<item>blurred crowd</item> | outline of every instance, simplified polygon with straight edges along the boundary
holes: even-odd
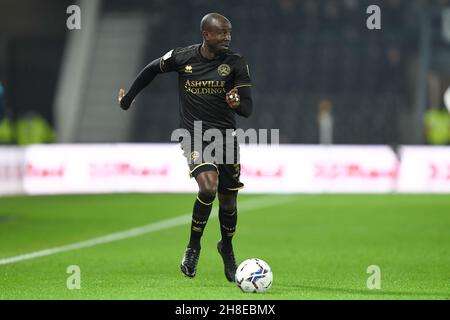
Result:
[[[424,118],[425,136],[427,144],[432,145],[450,145],[450,114],[448,109],[442,106],[438,107],[436,106],[432,106],[427,111]]]
[[[55,133],[44,117],[32,110],[28,111],[14,120],[6,104],[6,91],[4,86],[0,80],[0,145],[25,145],[47,143],[55,142]]]

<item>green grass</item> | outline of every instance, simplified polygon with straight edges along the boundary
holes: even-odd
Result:
[[[245,294],[225,280],[221,259],[215,248],[219,235],[218,219],[212,217],[205,232],[197,277],[193,279],[182,277],[178,267],[188,239],[189,228],[187,224],[119,241],[0,266],[0,299],[450,299],[450,195],[322,195],[318,196],[298,195],[241,195],[237,234],[234,243],[238,262],[254,256],[264,259],[271,265],[274,273],[274,283],[270,292],[263,294]],[[193,203],[194,195],[122,195],[23,197],[0,198],[0,259],[89,239],[189,213]],[[78,265],[81,269],[81,290],[68,290],[66,286],[68,265]],[[366,268],[371,265],[378,265],[381,269],[381,290],[368,290]],[[256,209],[249,209],[256,203],[262,206]]]

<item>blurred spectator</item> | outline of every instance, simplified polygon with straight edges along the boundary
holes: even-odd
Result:
[[[46,143],[50,143],[55,141],[55,135],[54,131],[43,117],[39,115],[34,112],[28,112],[24,116],[19,118],[16,124],[17,143],[20,145],[24,145]]]
[[[444,94],[444,102],[446,107],[449,113],[450,111],[450,87],[448,87],[448,88]]]
[[[5,92],[4,92],[5,90],[1,81],[0,82],[0,122],[3,119],[5,111],[4,108],[5,108],[5,104],[4,100]]]
[[[0,144],[12,144],[14,139],[14,131],[12,122],[8,116],[6,108],[5,99],[5,90],[1,82],[0,83]]]
[[[319,144],[333,144],[333,123],[332,108],[332,104],[330,100],[325,98],[320,101],[319,106],[319,111],[317,120],[319,128]]]
[[[390,47],[387,51],[386,53],[388,61],[391,66],[396,66],[400,63],[401,59],[401,53],[398,48],[392,47]]]
[[[0,145],[3,144],[12,144],[14,141],[14,127],[12,122],[8,116],[4,116],[2,120],[0,120]]]
[[[427,143],[433,145],[444,145],[448,144],[450,137],[450,115],[448,111],[444,108],[440,109],[435,107],[431,107],[425,114],[425,134]]]
[[[428,91],[429,100],[428,105],[435,106],[437,106],[441,104],[442,98],[442,91],[441,76],[440,72],[435,72],[437,71],[430,70],[427,77]]]

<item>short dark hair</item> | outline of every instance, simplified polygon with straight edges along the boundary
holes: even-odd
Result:
[[[200,23],[200,31],[202,32],[209,29],[212,24],[212,21],[215,20],[220,20],[220,19],[224,20],[229,21],[226,17],[218,13],[207,13],[202,19]]]

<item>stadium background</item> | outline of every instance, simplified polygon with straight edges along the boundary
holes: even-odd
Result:
[[[82,29],[69,31],[66,26],[68,1],[2,0],[0,16],[0,79],[4,87],[3,114],[16,122],[31,111],[42,115],[55,131],[55,143],[167,143],[178,122],[178,104],[176,74],[160,75],[139,97],[133,109],[125,113],[117,107],[117,90],[129,85],[139,70],[150,61],[175,47],[200,42],[199,21],[206,12],[216,11],[229,17],[233,25],[232,48],[246,56],[253,82],[254,114],[248,119],[238,119],[241,128],[280,128],[280,143],[300,146],[307,144],[314,147],[320,142],[317,118],[320,104],[332,105],[333,143],[337,145],[384,145],[394,157],[400,146],[425,145],[424,117],[430,106],[443,107],[442,95],[450,83],[450,44],[447,25],[449,1],[356,0],[168,1],[79,1],[82,15]],[[385,188],[382,195],[303,195],[242,196],[238,258],[261,255],[273,266],[276,281],[272,293],[261,298],[271,299],[448,299],[450,203],[447,195],[391,195],[391,189]],[[0,295],[1,299],[42,298],[94,299],[101,298],[243,299],[241,295],[223,281],[217,254],[206,251],[202,257],[204,270],[197,282],[187,283],[176,273],[188,228],[182,222],[160,232],[145,232],[139,237],[51,253],[43,251],[154,223],[189,212],[193,196],[186,194],[145,194],[141,195],[19,196],[0,197]],[[437,189],[426,179],[424,192],[449,192],[450,154],[448,148],[413,150],[430,156],[418,164],[428,165],[430,158],[442,159],[437,165],[444,169]],[[79,264],[86,273],[84,291],[69,291],[65,286],[65,268],[70,264]],[[387,271],[381,292],[366,289],[366,267],[375,263]],[[366,8],[373,3],[381,7],[382,30],[368,30]],[[205,236],[205,247],[214,248],[218,230],[213,219]],[[11,169],[6,165],[1,172],[3,191],[8,189]],[[52,163],[52,153],[38,146],[33,152],[41,150],[40,161]],[[20,179],[35,174],[32,167],[18,168]],[[1,148],[0,156],[8,165],[10,149]],[[357,193],[362,184],[371,185],[374,181],[362,179],[351,193]],[[301,270],[301,278],[292,282],[289,273]],[[108,180],[109,185],[120,184],[120,180]],[[29,286],[37,274],[41,281]],[[416,170],[414,162],[409,164],[409,172]],[[45,187],[48,181],[34,181]],[[395,158],[387,163],[395,168]],[[289,248],[282,248],[284,243],[293,243]],[[262,249],[255,243],[265,243]],[[7,147],[14,148],[12,140]]]
[[[282,128],[281,141],[287,143],[318,143],[316,119],[320,99],[330,99],[335,119],[334,142],[341,144],[424,144],[422,125],[424,111],[437,98],[428,94],[428,74],[437,74],[441,83],[440,98],[450,83],[448,57],[448,45],[442,33],[441,14],[448,1],[357,1],[353,0],[327,1],[263,0],[255,4],[251,1],[130,1],[104,1],[97,7],[91,3],[88,11],[96,11],[93,24],[90,16],[83,17],[82,31],[91,34],[91,38],[82,40],[71,39],[84,35],[79,31],[68,31],[65,27],[70,1],[45,1],[39,4],[25,0],[18,2],[4,0],[1,23],[2,35],[0,46],[0,73],[7,92],[7,102],[15,118],[31,109],[43,114],[58,131],[58,140],[65,142],[166,142],[177,122],[178,106],[175,75],[162,76],[143,93],[127,122],[119,110],[112,110],[116,96],[111,94],[120,86],[127,86],[141,67],[174,47],[200,42],[199,21],[204,13],[212,10],[219,11],[230,17],[234,27],[233,46],[247,58],[254,83],[254,98],[257,109],[253,117],[241,123],[243,128]],[[366,7],[378,3],[382,9],[382,31],[371,31],[366,28]],[[69,97],[59,81],[64,79],[63,65],[71,75],[82,79],[83,90]],[[76,54],[89,56],[82,63],[83,71],[75,72],[71,63],[81,67],[74,52],[71,57],[65,50],[72,41],[76,41]],[[64,119],[68,113],[60,104],[78,98],[81,106],[76,104],[72,119]],[[72,84],[72,91],[77,89],[74,79]]]

